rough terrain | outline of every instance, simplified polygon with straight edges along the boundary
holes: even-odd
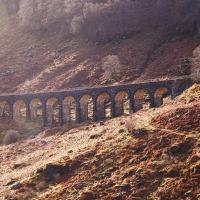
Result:
[[[196,0],[167,1],[161,0],[71,0],[0,0],[0,93],[14,92],[49,91],[53,89],[65,89],[77,87],[140,81],[150,79],[164,79],[176,76],[189,75],[200,68],[200,2]],[[132,200],[176,200],[180,199],[199,200],[200,196],[200,84],[195,85],[186,91],[174,101],[166,99],[164,106],[147,110],[142,110],[129,116],[124,116],[102,122],[83,124],[72,129],[66,127],[51,129],[45,129],[30,123],[12,122],[8,120],[0,120],[0,144],[4,143],[6,131],[12,129],[11,133],[19,134],[19,142],[8,145],[0,145],[0,200]]]
[[[1,177],[0,181],[1,187],[0,194],[10,199],[67,199],[71,200],[78,199],[114,199],[164,199],[168,200],[181,199],[198,199],[200,194],[199,182],[200,178],[200,159],[199,110],[200,105],[197,100],[186,104],[182,101],[172,102],[168,100],[165,105],[157,109],[142,110],[130,116],[125,116],[107,121],[103,123],[87,125],[67,131],[63,128],[59,130],[47,130],[32,139],[12,145],[0,147],[1,169]],[[181,97],[182,98],[191,91],[197,91],[193,88],[185,92]],[[168,123],[167,127],[165,124],[166,120]],[[190,97],[194,97],[193,93]],[[200,96],[198,92],[197,97]]]

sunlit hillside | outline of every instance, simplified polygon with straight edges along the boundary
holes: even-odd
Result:
[[[200,200],[200,0],[195,0],[9,0],[0,0],[0,200]]]
[[[93,200],[120,199],[124,200],[141,199],[157,199],[161,198],[169,200],[186,198],[191,199],[198,199],[200,196],[199,179],[200,155],[199,143],[200,145],[199,101],[195,100],[189,103],[178,101],[174,103],[168,99],[162,107],[156,109],[142,110],[130,116],[124,116],[99,123],[85,125],[69,130],[65,127],[56,129],[49,129],[42,132],[31,139],[25,140],[21,140],[15,144],[0,147],[0,158],[2,162],[0,168],[0,186],[0,196],[4,196],[8,199],[23,200],[31,199],[44,200]],[[182,94],[193,94],[195,87],[193,87]]]

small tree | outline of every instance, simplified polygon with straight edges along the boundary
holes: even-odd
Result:
[[[119,59],[118,56],[114,55],[110,55],[105,57],[102,59],[102,68],[105,72],[105,75],[106,79],[110,79],[111,81],[111,79],[115,81],[117,81],[119,77],[121,69],[121,64]]]

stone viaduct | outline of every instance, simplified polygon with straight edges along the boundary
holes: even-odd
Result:
[[[16,94],[4,94],[0,95],[0,118],[21,119],[28,121],[40,120],[44,127],[51,126],[58,126],[73,123],[79,123],[90,120],[96,121],[119,116],[125,114],[133,113],[147,105],[150,107],[158,107],[163,103],[163,99],[168,96],[174,98],[182,92],[192,84],[191,78],[183,77],[185,78],[179,78],[159,81],[141,82],[142,83],[125,84],[110,86],[104,86],[88,88],[80,88],[68,90],[59,90],[47,92]]]

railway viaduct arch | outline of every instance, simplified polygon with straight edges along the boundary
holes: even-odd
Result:
[[[115,86],[107,86],[87,88],[80,88],[68,90],[59,90],[46,92],[19,94],[4,94],[0,95],[0,118],[12,118],[10,119],[23,118],[29,121],[40,119],[44,126],[58,126],[73,123],[80,123],[89,120],[98,121],[107,118],[113,118],[125,114],[133,113],[142,108],[144,104],[149,105],[149,107],[157,107],[163,104],[163,97],[170,96],[174,98],[182,92],[192,84],[191,78],[177,78],[179,79],[174,79],[159,81],[154,81],[129,84],[123,84]]]

